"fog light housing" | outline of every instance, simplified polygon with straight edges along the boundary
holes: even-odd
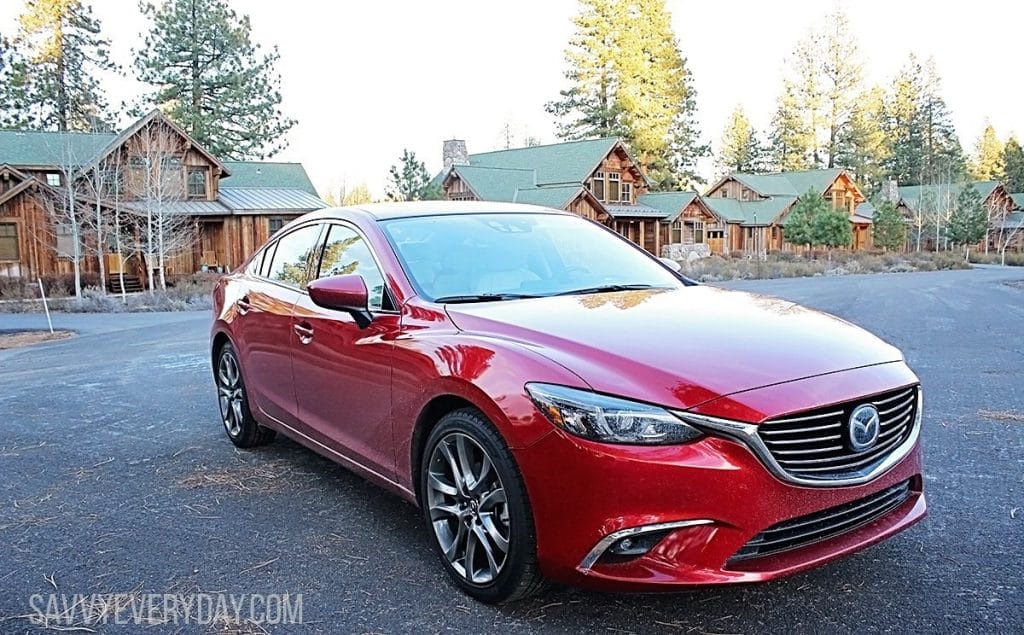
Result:
[[[666,535],[673,530],[665,530],[634,535],[622,538],[614,542],[606,551],[606,555],[616,557],[624,557],[629,558],[642,556],[647,553],[657,545]]]

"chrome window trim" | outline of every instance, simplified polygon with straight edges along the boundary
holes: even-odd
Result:
[[[588,575],[594,565],[612,544],[625,537],[695,526],[711,524],[715,521],[708,519],[699,519],[695,520],[677,521],[632,527],[612,532],[601,539],[582,560],[577,568],[583,575]]]
[[[909,437],[869,472],[845,478],[811,478],[795,476],[787,472],[779,465],[758,434],[758,425],[724,419],[682,411],[670,411],[684,421],[704,430],[735,440],[747,446],[769,471],[776,477],[785,482],[803,486],[816,487],[831,487],[862,484],[872,481],[887,472],[902,460],[912,449],[919,439],[923,413],[923,392],[918,386],[916,400],[917,409]]]

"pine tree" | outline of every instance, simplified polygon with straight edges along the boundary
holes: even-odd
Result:
[[[853,237],[851,224],[847,214],[843,208],[834,208],[826,203],[822,198],[825,208],[814,216],[811,227],[811,244],[831,248],[850,246]]]
[[[863,73],[857,44],[845,13],[837,10],[826,17],[821,59],[821,78],[826,139],[825,150],[828,168],[840,166],[839,159],[844,156],[849,157],[855,153],[855,148],[851,146],[855,138],[850,128],[858,114],[862,89]]]
[[[109,41],[101,36],[101,23],[93,16],[91,7],[80,0],[27,0],[24,11],[19,18],[20,27],[15,43],[25,58],[11,65],[12,78],[18,99],[23,100],[22,123],[38,129],[65,131],[109,130],[111,118],[101,84],[101,74],[117,69],[109,57]]]
[[[904,185],[947,183],[958,181],[963,177],[966,168],[963,153],[947,107],[941,95],[941,82],[932,58],[922,65],[912,53],[906,65],[901,69],[894,82],[893,90],[887,102],[886,129],[890,151],[886,166],[888,174]]]
[[[986,235],[988,227],[988,217],[980,193],[974,188],[966,184],[961,187],[951,214],[945,227],[945,235],[952,244],[962,246],[965,251],[965,258],[969,258],[969,246],[982,240]]]
[[[251,42],[249,16],[235,14],[226,0],[164,0],[159,7],[149,4],[143,6],[144,14],[152,20],[151,29],[141,49],[136,52],[135,66],[140,80],[154,87],[147,99],[157,105],[215,156],[231,159],[264,158],[287,146],[284,136],[296,122],[281,113],[280,77],[275,68],[279,55],[275,47],[267,54]]]
[[[786,82],[776,108],[771,124],[769,154],[772,168],[777,171],[797,171],[811,168],[814,142],[814,133],[805,119],[799,106],[795,88],[791,83]]]
[[[975,146],[975,152],[970,165],[970,173],[972,178],[983,181],[1003,179],[1005,167],[1003,153],[1005,147],[998,139],[994,127],[987,122],[985,127]]]
[[[883,89],[876,86],[860,94],[850,112],[850,120],[840,133],[836,165],[852,170],[861,189],[869,196],[878,191],[887,176],[885,166],[891,152],[886,136],[885,127],[885,98]]]
[[[695,116],[696,104],[692,79],[676,42],[664,0],[633,0],[627,3],[608,0],[582,0],[580,13],[573,19],[576,29],[566,51],[568,89],[561,91],[561,99],[547,104],[545,109],[558,119],[558,134],[561,139],[572,140],[604,136],[617,136],[625,141],[656,186],[667,187],[693,182],[697,179],[696,160],[708,152],[700,142]]]
[[[811,189],[799,197],[786,217],[783,221],[784,240],[795,245],[811,245],[814,241],[813,229],[817,217],[827,209],[828,204],[819,193]]]
[[[872,221],[872,242],[875,247],[888,250],[900,250],[906,245],[907,226],[906,222],[893,202],[886,200],[878,203]]]
[[[1014,136],[1011,136],[1007,142],[1003,150],[1004,178],[1004,185],[1009,192],[1015,193],[1024,192],[1024,150]]]
[[[721,173],[740,172],[755,173],[761,171],[762,165],[762,149],[755,130],[751,124],[742,106],[738,105],[734,110],[723,132],[718,159],[718,165]]]
[[[8,38],[0,34],[0,128],[25,128],[30,126],[31,121],[28,115],[27,97],[26,93],[28,73],[25,65],[25,61],[20,52]]]
[[[386,188],[386,197],[392,201],[406,201],[429,200],[439,198],[440,193],[431,185],[431,178],[423,162],[418,160],[414,152],[404,148],[398,164],[392,165],[389,171],[389,181]]]

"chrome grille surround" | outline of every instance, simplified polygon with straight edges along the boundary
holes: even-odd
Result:
[[[910,481],[905,481],[863,498],[832,508],[779,523],[759,533],[730,558],[731,562],[770,555],[799,548],[847,533],[878,519],[897,508],[911,496]]]
[[[706,431],[742,442],[752,451],[773,475],[786,482],[806,486],[829,487],[867,483],[885,473],[909,453],[919,438],[923,412],[922,392],[918,384],[769,421],[757,425],[680,411],[673,411],[679,418]],[[882,422],[879,442],[872,448],[860,454],[846,449],[843,439],[845,422],[852,409],[864,403],[875,404]],[[802,436],[817,433],[812,437]]]

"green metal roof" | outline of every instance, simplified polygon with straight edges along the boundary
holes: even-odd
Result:
[[[562,209],[578,195],[583,188],[579,184],[575,185],[522,188],[516,191],[512,202],[539,205],[558,209]]]
[[[537,185],[554,184],[583,183],[618,142],[616,138],[594,139],[495,151],[468,155],[470,165],[495,168],[526,169],[535,171]]]
[[[677,218],[687,206],[697,198],[698,193],[689,191],[681,191],[679,192],[663,192],[649,193],[639,196],[637,200],[638,203],[660,210],[664,216],[664,220],[671,222]]]
[[[777,196],[768,199],[753,201],[743,201],[729,198],[705,197],[701,199],[711,211],[730,222],[736,222],[748,226],[765,226],[769,225],[791,206],[796,200],[797,196]]]
[[[1020,209],[1024,209],[1024,193],[1014,193],[1010,195],[1013,202],[1016,207]]]
[[[825,192],[844,170],[837,168],[763,174],[733,173],[728,175],[764,196],[780,195],[789,196],[799,196],[811,190],[821,193]]]
[[[261,187],[298,189],[318,197],[318,195],[303,166],[299,163],[248,161],[224,161],[224,165],[231,174],[221,181],[221,188],[256,188]]]
[[[535,187],[535,170],[529,169],[495,168],[470,165],[455,165],[451,170],[463,179],[482,200],[489,201],[512,202],[518,189]]]
[[[68,156],[72,164],[79,165],[90,160],[113,141],[118,135],[107,133],[97,133],[0,130],[0,164],[9,164],[13,166],[38,167],[57,167],[67,163]]]
[[[931,196],[937,201],[945,199],[954,200],[959,194],[962,188],[962,184],[955,183],[951,184],[922,185],[912,186],[901,186],[897,188],[900,198],[910,209],[915,210],[925,196]],[[996,181],[977,181],[969,183],[980,195],[983,201],[987,199],[1000,184]]]

